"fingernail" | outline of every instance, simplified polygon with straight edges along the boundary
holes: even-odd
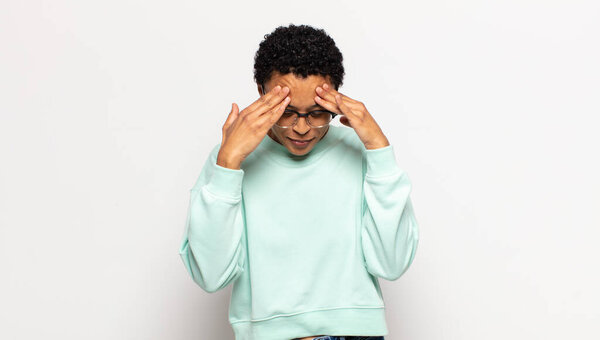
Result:
[[[280,84],[279,86],[278,84],[274,89],[275,91],[279,91],[281,88]]]
[[[323,86],[323,88],[328,89],[329,88],[328,84],[325,83]]]

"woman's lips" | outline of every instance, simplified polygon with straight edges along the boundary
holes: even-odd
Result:
[[[295,146],[300,146],[300,147],[308,145],[314,138],[307,140],[298,140],[287,137]]]

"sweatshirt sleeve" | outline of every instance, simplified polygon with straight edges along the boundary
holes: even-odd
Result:
[[[373,275],[388,280],[396,280],[408,269],[414,258],[417,248],[419,235],[417,222],[414,215],[412,204],[409,195],[411,191],[411,183],[405,171],[398,167],[394,155],[393,146],[389,146],[373,150],[363,149],[363,167],[366,171],[364,176],[363,223],[361,233],[361,239],[366,269]]]
[[[189,274],[192,278],[201,288],[210,293],[220,290],[232,282],[243,272],[246,250],[245,226],[242,210],[242,182],[244,174],[242,169],[236,170],[223,167],[216,164],[216,158],[220,145],[216,146],[211,153],[194,185],[190,190],[190,197],[184,235],[180,246],[179,253]]]

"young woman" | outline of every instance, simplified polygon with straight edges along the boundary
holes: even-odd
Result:
[[[405,171],[397,165],[392,146],[363,103],[338,92],[343,80],[342,54],[324,30],[304,25],[275,28],[261,43],[255,57],[254,74],[260,98],[242,110],[234,103],[222,129],[223,139],[212,150],[191,192],[187,223],[179,252],[188,271],[195,282],[207,292],[215,292],[233,283],[229,319],[237,340],[332,340],[381,339],[388,333],[383,298],[378,279],[396,280],[407,270],[414,258],[418,242],[418,226],[410,199],[411,183]],[[329,125],[336,115],[345,126]]]

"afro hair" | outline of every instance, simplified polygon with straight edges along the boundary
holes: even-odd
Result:
[[[282,74],[292,73],[303,78],[309,75],[320,75],[324,77],[328,77],[336,90],[342,85],[344,76],[343,57],[340,51],[336,46],[334,41],[323,29],[319,29],[306,25],[298,25],[291,24],[287,27],[279,26],[269,34],[265,35],[255,55],[254,72],[254,79],[258,85],[264,85],[270,78],[274,70]]]

